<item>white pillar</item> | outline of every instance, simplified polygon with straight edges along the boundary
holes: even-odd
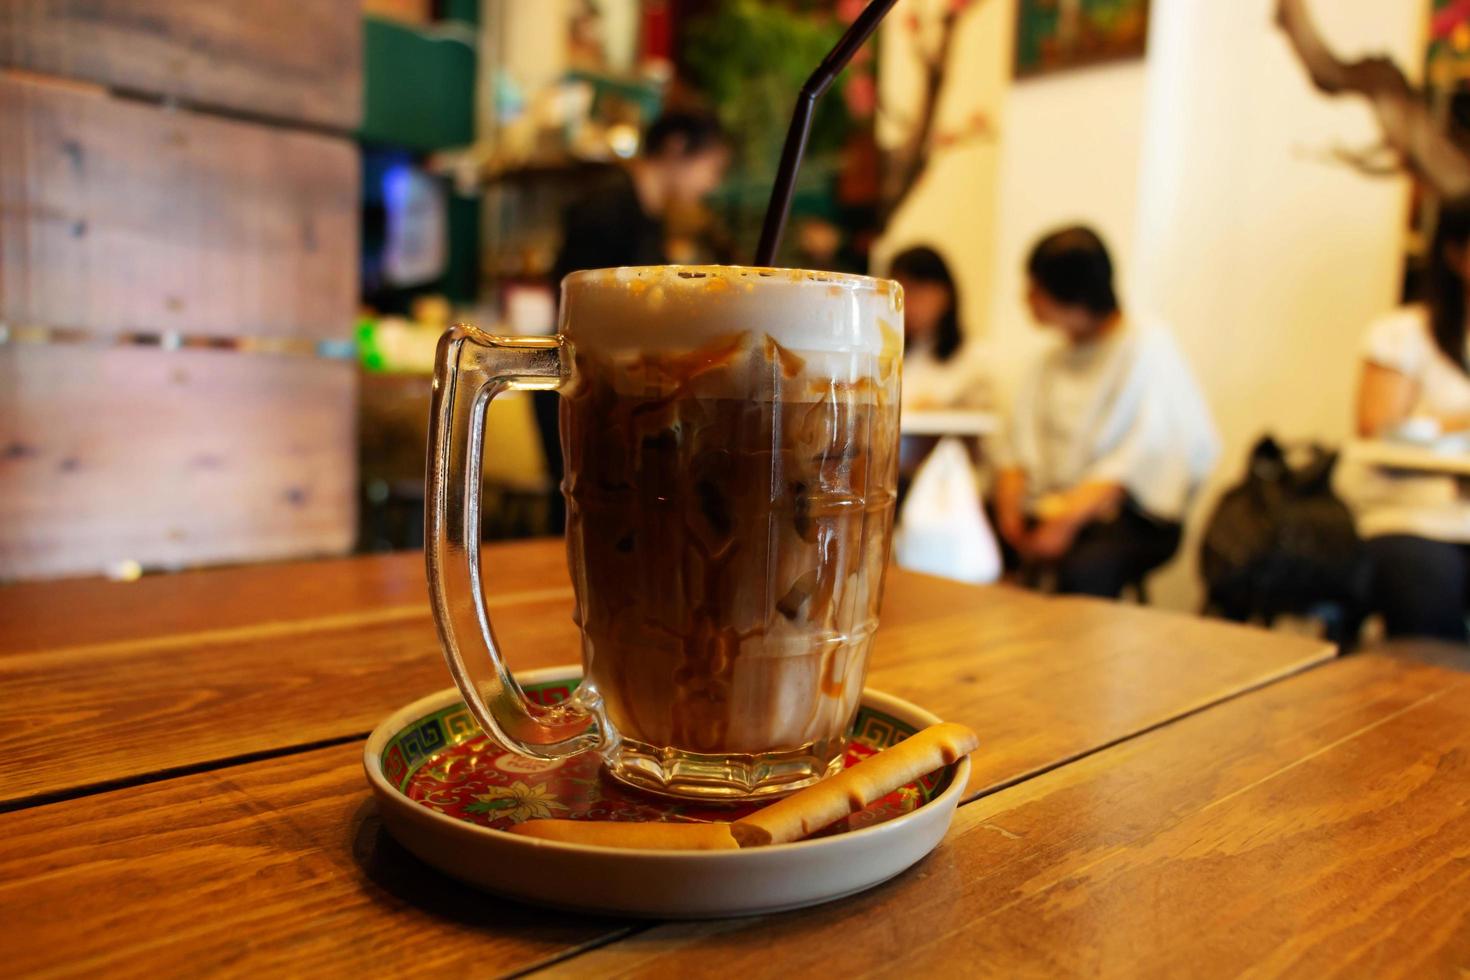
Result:
[[[1322,158],[1334,144],[1362,148],[1377,142],[1378,130],[1366,103],[1355,97],[1331,99],[1316,93],[1273,20],[1274,0],[1154,0],[1152,15],[1138,218],[1132,265],[1132,308],[1160,315],[1171,324],[1205,388],[1225,442],[1222,468],[1204,502],[1238,478],[1248,446],[1264,431],[1338,442],[1348,435],[1360,340],[1367,322],[1397,302],[1403,265],[1408,185],[1404,179],[1374,179]],[[1384,52],[1417,75],[1427,21],[1427,0],[1310,0],[1312,13],[1328,40],[1343,57]],[[1190,606],[1196,598],[1196,549],[1191,541],[1181,567],[1162,577],[1157,592],[1168,605]]]

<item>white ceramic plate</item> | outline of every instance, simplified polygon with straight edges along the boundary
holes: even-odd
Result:
[[[707,918],[775,912],[830,901],[870,888],[907,869],[936,847],[945,834],[970,773],[967,758],[889,799],[884,820],[866,811],[853,819],[845,832],[790,844],[731,851],[679,852],[594,847],[524,838],[471,821],[559,815],[568,808],[557,802],[555,786],[591,785],[593,781],[559,772],[546,781],[549,765],[517,757],[482,737],[465,712],[457,690],[447,689],[410,704],[381,723],[365,743],[364,766],[387,828],[409,851],[443,872],[475,886],[526,902],[582,911],[666,918]],[[866,689],[852,738],[875,749],[941,720],[904,700]],[[567,692],[579,679],[578,668],[564,667],[530,672],[518,678],[527,691]],[[499,785],[472,785],[471,765]],[[650,809],[668,805],[648,797]]]

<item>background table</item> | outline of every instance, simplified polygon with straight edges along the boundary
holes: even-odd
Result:
[[[1386,440],[1358,440],[1348,444],[1343,455],[1346,460],[1394,469],[1449,475],[1463,478],[1470,477],[1470,455],[1459,451],[1449,451],[1429,446]]]
[[[131,583],[75,582],[0,589],[0,693],[8,715],[0,746],[0,908],[7,916],[0,955],[12,971],[362,970],[376,974],[439,968],[506,974],[565,962],[577,969],[594,946],[608,956],[645,956],[651,937],[723,935],[721,927],[649,924],[541,911],[472,892],[422,866],[384,835],[360,770],[361,739],[389,711],[448,682],[424,597],[420,555],[192,573]],[[1247,760],[1263,717],[1284,731],[1318,721],[1255,701],[1339,669],[1340,663],[1276,684],[1328,659],[1332,650],[1315,641],[1129,606],[965,586],[895,571],[890,579],[869,682],[976,728],[983,743],[955,834],[926,863],[869,896],[812,912],[721,926],[820,935],[819,920],[855,927],[874,903],[894,902],[947,868],[961,881],[982,877],[998,857],[970,845],[1007,834],[981,827],[971,817],[1091,773],[1054,803],[1078,825],[1142,835],[1148,815],[1168,816],[1112,781],[1113,760],[1135,759],[1140,746],[1167,744],[1177,778],[1205,779],[1219,759],[1175,732],[1206,721],[1238,734],[1242,767],[1264,776],[1283,763]],[[576,661],[577,643],[561,544],[542,541],[487,550],[492,616],[511,659],[521,669]],[[1004,862],[1041,861],[1037,833],[992,816],[984,820],[1022,840]],[[1455,678],[1453,673],[1397,665],[1404,676]],[[1025,962],[1031,948],[1018,941],[1011,964]],[[949,893],[957,917],[968,893]],[[1057,969],[1086,969],[1082,961],[1056,961]],[[1103,856],[1080,845],[1076,862]]]
[[[995,433],[1001,425],[1000,415],[990,412],[975,410],[905,410],[901,416],[901,437],[899,451],[899,501],[905,497],[909,486],[921,466],[944,437],[955,437],[961,440],[975,462],[983,461],[982,439]]]
[[[901,431],[903,436],[933,436],[940,437],[948,435],[977,438],[989,435],[997,431],[1002,421],[996,413],[977,410],[905,410],[901,416]]]

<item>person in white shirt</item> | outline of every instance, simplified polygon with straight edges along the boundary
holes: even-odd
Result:
[[[1047,235],[1034,248],[1028,260],[1028,303],[1037,322],[1060,333],[1060,340],[1027,371],[1003,434],[995,448],[997,468],[994,496],[996,521],[1011,563],[1031,571],[1053,573],[1057,591],[1114,597],[1171,558],[1180,544],[1184,516],[1195,492],[1214,467],[1220,450],[1211,415],[1187,364],[1166,328],[1125,317],[1114,291],[1112,262],[1103,241],[1090,229],[1075,226]]]
[[[1368,329],[1357,401],[1356,431],[1363,438],[1391,438],[1401,433],[1440,436],[1470,431],[1470,351],[1467,347],[1467,294],[1470,290],[1470,201],[1443,208],[1429,254],[1427,303],[1404,308],[1378,320]],[[1427,636],[1466,643],[1466,610],[1470,587],[1470,502],[1456,477],[1358,467],[1343,473],[1342,485],[1367,544],[1374,569],[1372,595],[1389,636]]]
[[[905,303],[905,347],[903,368],[902,407],[906,410],[938,410],[982,407],[988,401],[989,387],[978,344],[966,343],[959,321],[959,297],[956,285],[943,256],[928,246],[917,246],[899,253],[890,263],[889,276],[903,286]]]

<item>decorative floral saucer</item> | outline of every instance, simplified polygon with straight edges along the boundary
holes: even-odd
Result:
[[[640,793],[605,776],[594,752],[562,761],[533,760],[511,752],[481,733],[453,688],[410,704],[379,725],[366,743],[364,765],[388,829],[412,852],[438,869],[476,886],[527,901],[588,911],[682,918],[754,914],[814,904],[857,892],[894,876],[927,854],[942,839],[969,775],[966,759],[898,790],[814,838],[793,844],[734,851],[678,852],[604,848],[538,840],[499,832],[520,821],[545,817],[606,820],[732,821],[756,808],[677,801]],[[867,690],[855,721],[846,760],[851,765],[940,719],[900,699]],[[519,678],[528,695],[549,705],[568,697],[581,678],[577,667],[533,671]]]

